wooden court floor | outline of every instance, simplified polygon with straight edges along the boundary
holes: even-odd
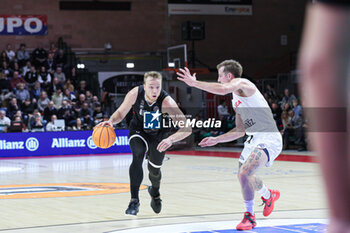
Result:
[[[161,189],[163,208],[160,214],[154,214],[150,206],[150,199],[146,187],[150,184],[145,163],[143,185],[140,194],[140,211],[137,217],[124,216],[124,212],[130,199],[128,169],[132,155],[117,155],[18,159],[0,159],[0,232],[18,233],[67,232],[95,233],[110,232],[123,232],[127,233],[138,232],[235,232],[235,227],[243,217],[244,207],[237,177],[238,163],[236,158],[178,155],[168,152],[162,170],[163,177]],[[276,204],[275,211],[267,218],[263,217],[260,197],[256,196],[254,205],[258,225],[255,232],[321,232],[307,230],[313,228],[324,227],[327,222],[327,207],[318,164],[307,162],[275,161],[273,167],[262,169],[259,175],[269,188],[279,189],[281,193],[280,199]],[[306,230],[291,231],[295,224],[306,224]],[[265,227],[277,226],[274,231]],[[293,226],[284,231],[282,226]]]

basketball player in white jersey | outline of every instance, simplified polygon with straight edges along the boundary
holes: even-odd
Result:
[[[194,87],[219,95],[225,95],[229,93],[233,94],[232,104],[236,114],[236,127],[230,131],[217,137],[206,137],[198,144],[203,147],[216,145],[218,143],[229,142],[244,136],[246,133],[249,137],[244,144],[244,148],[239,159],[239,169],[238,176],[241,186],[246,209],[243,220],[236,226],[237,230],[250,230],[256,226],[256,218],[253,210],[255,190],[259,192],[265,205],[263,212],[263,216],[269,216],[274,208],[274,202],[278,200],[280,195],[280,191],[268,189],[263,183],[255,174],[263,166],[270,167],[282,149],[282,139],[272,115],[272,112],[263,96],[254,84],[247,79],[241,78],[242,72],[242,66],[236,60],[226,60],[217,65],[218,73],[218,83],[203,82],[196,80],[196,74],[191,75],[190,70],[186,68],[178,70],[178,79],[184,82],[188,85]]]

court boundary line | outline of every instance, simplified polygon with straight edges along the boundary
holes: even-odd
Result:
[[[215,151],[193,150],[185,150],[183,151],[169,151],[165,154],[170,155],[174,155],[197,156],[218,157],[231,158],[239,158],[241,153],[239,152]],[[76,157],[109,156],[116,156],[131,155],[131,153],[108,153],[104,154],[84,154],[62,155],[51,155],[29,156],[14,156],[0,157],[0,160],[24,159],[47,158],[57,158]],[[291,154],[287,154],[281,153],[276,159],[276,161],[302,162],[314,163],[318,163],[318,160],[316,156],[310,155]]]
[[[243,214],[243,212],[233,212],[231,213],[219,213],[213,214],[191,215],[171,216],[159,217],[155,217],[157,218],[151,217],[145,217],[129,218],[114,220],[104,220],[100,221],[82,222],[75,223],[57,224],[49,225],[37,226],[33,226],[20,228],[0,229],[0,232],[5,231],[23,230],[30,229],[45,228],[52,227],[71,226],[87,224],[109,223],[126,221],[131,220],[136,221],[141,220],[162,219],[181,218],[198,217],[213,216],[222,215],[226,215]],[[306,211],[325,210],[329,210],[326,208],[318,208],[314,209],[303,209],[281,210],[274,210],[274,212],[291,212]],[[263,211],[255,211],[255,213],[263,214],[262,213]],[[135,229],[133,228],[126,228],[125,229],[121,229],[119,230]],[[283,218],[286,219],[297,219],[294,217],[292,218]],[[265,217],[263,218],[257,218],[258,220],[261,219],[266,219]],[[318,218],[309,218],[312,219],[320,219]],[[170,224],[165,224],[168,225]]]
[[[191,156],[201,156],[216,157],[235,158],[239,158],[241,154],[241,152],[235,152],[219,151],[221,152],[215,151],[211,151],[193,150],[189,150],[187,151],[169,151],[168,154],[180,155]],[[276,159],[276,161],[282,161],[297,162],[301,162],[318,163],[317,157],[315,156],[306,155],[292,154],[280,154]]]
[[[136,229],[141,229],[154,227],[155,226],[139,226],[141,227],[127,228],[115,230],[102,232],[105,233],[112,233],[116,232],[125,231]],[[156,225],[155,227],[162,226],[169,226],[178,225],[191,224],[195,224],[200,222],[187,222],[185,223],[180,223],[162,224]],[[251,232],[255,233],[255,231],[253,231],[257,228],[253,228],[255,229],[242,231],[247,233]],[[295,231],[288,229],[286,229],[292,232],[295,232],[304,233],[300,231]],[[307,218],[308,220],[319,219],[321,218]],[[267,218],[257,218],[257,220],[263,220],[263,219],[267,220]],[[279,226],[273,226],[270,228],[275,228],[279,229],[279,228]],[[297,219],[295,218],[282,218],[285,219]],[[214,222],[212,221],[203,221],[203,223],[208,222]],[[234,221],[241,221],[239,220],[231,220]],[[280,229],[287,230],[284,228],[280,228]],[[213,232],[216,230],[210,230]],[[241,231],[237,230],[235,231],[239,232]],[[198,232],[203,232],[201,231],[195,231]],[[217,222],[221,222],[219,221],[214,221]],[[260,226],[256,227],[259,228]],[[186,233],[188,232],[183,232]],[[230,228],[229,230],[231,230]],[[205,232],[207,232],[206,230]]]

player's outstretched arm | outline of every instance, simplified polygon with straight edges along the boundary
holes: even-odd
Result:
[[[220,143],[233,141],[245,135],[245,131],[244,127],[243,122],[239,114],[236,114],[236,127],[226,133],[216,137],[207,137],[202,140],[199,144],[199,146],[204,147],[216,145],[216,144]]]
[[[171,118],[172,118],[173,122],[177,124],[180,128],[177,132],[164,139],[158,144],[157,149],[158,151],[162,152],[168,149],[173,143],[181,140],[187,137],[192,134],[192,129],[191,127],[186,125],[186,118],[174,100],[169,96],[163,100],[162,106],[162,110],[164,113],[168,113]]]
[[[197,81],[195,72],[192,76],[188,68],[185,67],[184,69],[179,69],[179,72],[177,72],[178,77],[176,78],[179,80],[184,82],[188,85],[214,94],[221,95],[225,95],[239,89],[241,89],[244,87],[243,84],[240,79],[234,79],[230,82],[225,84],[210,82]]]
[[[113,124],[117,124],[121,122],[130,110],[132,106],[136,101],[138,92],[138,87],[136,87],[134,88],[128,92],[122,103],[119,107],[112,115],[108,121],[100,122],[97,126],[111,125],[109,126],[113,127]]]

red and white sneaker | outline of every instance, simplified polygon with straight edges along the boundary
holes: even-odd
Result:
[[[272,212],[274,208],[274,202],[278,200],[280,196],[280,194],[279,190],[270,190],[269,188],[269,190],[271,194],[269,199],[264,199],[262,196],[261,198],[263,202],[264,207],[263,214],[265,217],[269,216]]]
[[[251,213],[247,212],[244,213],[244,217],[243,219],[236,227],[237,230],[242,230],[242,231],[246,230],[250,230],[256,226],[256,220],[255,213],[253,216]]]

